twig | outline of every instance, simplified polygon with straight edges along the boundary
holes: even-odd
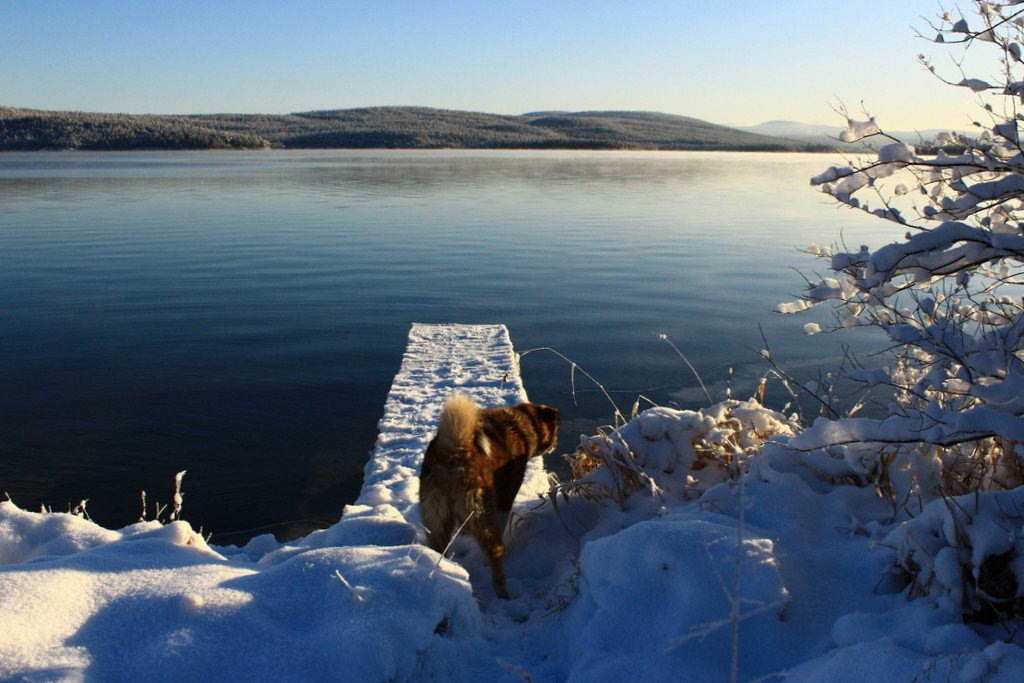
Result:
[[[671,346],[689,368],[697,380],[707,399],[709,406],[715,404],[711,396],[700,375],[696,369],[686,356],[670,338],[664,333],[659,333],[658,338],[664,341]]]

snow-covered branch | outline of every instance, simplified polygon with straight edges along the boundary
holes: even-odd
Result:
[[[964,445],[986,441],[997,457],[1018,459],[1016,444],[1024,443],[1024,303],[1019,286],[1024,280],[1024,158],[1021,145],[1024,114],[1016,113],[1024,101],[1024,11],[1019,0],[1003,2],[974,1],[974,16],[957,18],[946,12],[929,26],[938,33],[935,43],[994,50],[999,79],[962,73],[957,77],[943,77],[923,54],[918,59],[946,83],[978,93],[987,123],[975,122],[976,135],[953,131],[939,135],[935,143],[942,148],[929,155],[886,134],[874,117],[858,121],[849,116],[842,141],[881,141],[870,156],[827,168],[810,182],[839,202],[910,229],[900,241],[874,248],[865,245],[854,251],[815,247],[808,249],[827,263],[828,276],[809,280],[798,300],[779,305],[780,313],[797,313],[826,302],[835,306],[836,324],[830,329],[813,323],[805,328],[810,333],[862,326],[878,327],[893,342],[892,367],[850,378],[892,387],[895,397],[885,418],[822,420],[789,441],[789,447],[801,451],[865,444],[898,444],[929,453],[926,447],[962,450]]]

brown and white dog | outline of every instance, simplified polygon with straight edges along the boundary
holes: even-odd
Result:
[[[420,507],[430,547],[442,554],[456,531],[463,525],[473,535],[490,564],[495,592],[500,598],[509,599],[502,564],[504,549],[497,511],[509,511],[521,485],[528,459],[552,451],[556,444],[559,422],[559,410],[547,406],[527,403],[514,406],[480,409],[468,396],[456,395],[447,400],[442,409],[437,433],[426,449],[420,479]]]

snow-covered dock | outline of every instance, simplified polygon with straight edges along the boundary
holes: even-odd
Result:
[[[364,485],[355,506],[391,505],[410,521],[417,522],[418,474],[424,451],[435,430],[442,403],[453,393],[465,393],[484,406],[506,405],[527,401],[527,396],[520,377],[518,360],[505,325],[415,324],[410,330],[407,347],[398,373],[393,381],[379,425],[379,436],[365,470]],[[524,489],[532,490],[531,481],[544,476],[541,459],[533,459]]]

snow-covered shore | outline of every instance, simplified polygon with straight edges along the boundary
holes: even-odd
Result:
[[[495,599],[484,564],[472,542],[459,540],[449,561],[422,545],[415,506],[416,453],[429,439],[440,402],[448,391],[496,392],[487,402],[514,402],[525,397],[502,340],[442,357],[435,336],[421,328],[421,348],[406,359],[382,421],[386,434],[405,434],[378,444],[370,463],[363,497],[331,528],[285,544],[261,535],[242,548],[209,546],[186,522],[141,522],[114,532],[73,514],[22,511],[9,501],[0,504],[0,675],[15,680],[524,680],[714,680],[789,677],[813,680],[1024,680],[1024,649],[1012,623],[964,624],[960,567],[1021,545],[1021,525],[990,525],[988,512],[1021,510],[1024,496],[1019,490],[931,502],[912,519],[858,479],[848,463],[818,461],[785,447],[799,425],[755,402],[729,401],[699,412],[654,408],[613,433],[584,438],[579,480],[549,494],[539,469],[528,479],[508,531],[507,571],[512,601]],[[917,551],[917,591],[892,572]],[[485,365],[462,373],[455,357]],[[435,373],[464,379],[440,384]],[[491,377],[484,387],[469,377]]]

